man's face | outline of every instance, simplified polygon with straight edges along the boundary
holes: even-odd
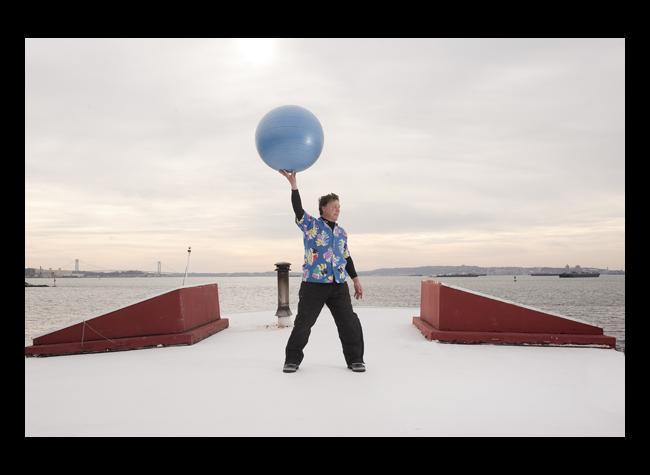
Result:
[[[337,221],[340,211],[340,204],[338,200],[333,200],[323,207],[323,217],[328,220],[333,222]]]

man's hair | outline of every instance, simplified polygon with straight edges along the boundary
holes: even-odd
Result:
[[[322,208],[332,201],[339,201],[339,196],[333,193],[330,193],[330,194],[322,196],[319,199],[319,212],[321,216],[323,212]]]

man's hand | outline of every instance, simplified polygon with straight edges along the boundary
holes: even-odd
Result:
[[[353,280],[355,292],[354,296],[356,300],[362,298],[363,294],[363,290],[359,277],[355,277]]]
[[[289,181],[291,185],[292,190],[294,190],[298,189],[297,185],[296,176],[297,172],[293,171],[281,170],[279,170],[279,173],[286,177]]]

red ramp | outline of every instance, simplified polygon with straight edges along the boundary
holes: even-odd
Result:
[[[589,345],[615,347],[615,338],[603,334],[602,328],[507,301],[451,286],[432,280],[422,280],[421,285],[421,298],[420,317],[413,317],[413,323],[424,335],[427,339],[459,343],[535,344],[568,345]]]
[[[34,339],[32,346],[25,347],[25,356],[49,356],[110,351],[130,350],[157,346],[182,345],[191,345],[205,338],[228,327],[228,319],[221,318],[217,283],[197,286],[180,288],[122,308],[86,321],[59,330]]]

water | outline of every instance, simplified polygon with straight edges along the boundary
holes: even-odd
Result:
[[[603,328],[605,334],[616,337],[616,349],[625,352],[625,275],[602,275],[597,278],[562,279],[556,276],[541,277],[517,276],[516,283],[512,276],[484,276],[472,278],[435,278],[451,285],[464,288],[581,320]],[[146,278],[58,278],[55,287],[43,288],[25,288],[25,345],[31,345],[34,337],[92,318],[132,303],[181,286],[182,278],[174,277]],[[187,277],[186,285],[218,282],[221,314],[225,317],[238,313],[268,310],[272,321],[277,307],[277,276],[265,277]],[[365,293],[362,300],[353,300],[353,307],[420,307],[420,283],[424,276],[360,276]],[[297,306],[300,277],[290,277],[290,307],[295,317]],[[52,285],[52,279],[25,279],[30,283]],[[353,286],[350,282],[350,289],[353,296]]]

